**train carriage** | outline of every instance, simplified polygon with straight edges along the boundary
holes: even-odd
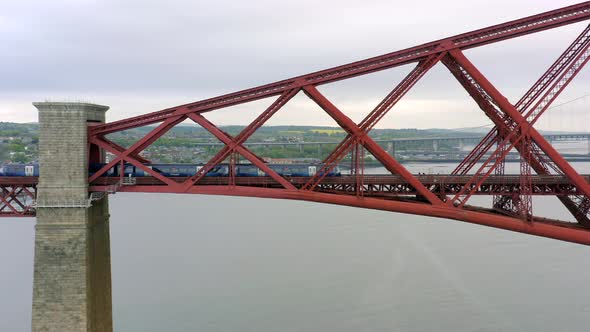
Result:
[[[202,164],[147,164],[144,166],[158,173],[168,177],[187,177],[192,176],[198,172],[204,165]],[[285,176],[302,177],[315,175],[321,167],[321,165],[313,164],[267,164],[268,167],[281,176]],[[39,176],[39,164],[6,164],[0,166],[0,176]],[[116,177],[120,176],[129,177],[148,177],[152,175],[142,168],[131,164],[124,164],[121,172],[121,164],[116,164],[100,176],[105,177]],[[256,166],[251,164],[236,164],[236,176],[252,177],[269,176]],[[217,177],[229,176],[229,164],[221,164],[214,167],[207,172],[206,176]],[[106,165],[105,163],[93,163],[89,165],[89,176],[93,175]],[[329,176],[340,176],[341,174],[337,166],[326,175]]]
[[[39,164],[6,164],[4,165],[0,165],[0,176],[39,176]]]

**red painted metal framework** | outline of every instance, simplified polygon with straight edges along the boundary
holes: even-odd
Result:
[[[21,177],[17,178],[9,177],[0,177],[0,217],[28,217],[36,215],[33,207],[33,203],[36,197],[37,177]]]
[[[100,183],[100,176],[117,164],[130,163],[153,176],[155,184],[138,184],[119,187],[123,191],[231,195],[304,200],[447,218],[590,245],[590,185],[532,126],[589,60],[590,27],[586,28],[516,104],[512,104],[464,54],[465,50],[590,19],[590,1],[466,33],[395,52],[265,85],[114,122],[89,126],[89,143],[113,154],[114,159],[89,179],[91,190],[107,190],[110,186]],[[496,126],[457,167],[451,175],[468,176],[468,180],[451,187],[426,181],[412,174],[367,134],[427,72],[440,61],[447,68]],[[330,153],[315,176],[299,181],[277,174],[243,144],[248,138],[301,90],[346,131],[347,137]],[[174,126],[188,119],[193,120],[226,145],[193,176],[181,179],[165,177],[147,166],[140,153]],[[353,121],[318,90],[318,86],[411,63],[417,63],[414,68],[359,124]],[[558,222],[532,216],[531,196],[539,189],[532,183],[531,169],[539,175],[555,175],[567,180],[567,195],[556,195],[578,222]],[[273,96],[278,98],[238,135],[233,137],[210,122],[204,115],[208,112]],[[465,203],[475,194],[480,194],[490,177],[504,174],[504,159],[513,148],[521,155],[521,170],[517,191],[490,190],[488,194],[494,195],[494,206],[489,209],[476,208]],[[403,180],[405,190],[386,196],[370,195],[373,184],[364,174],[362,161],[366,149],[390,172]],[[268,175],[268,186],[249,185],[234,176],[233,170],[238,155],[246,159]],[[156,123],[161,123],[139,141],[128,148],[121,147],[106,138],[107,134]],[[331,180],[321,175],[332,169],[350,153],[352,157],[352,182],[342,186],[330,185]],[[221,183],[206,179],[205,174],[221,161],[230,163],[230,176]]]

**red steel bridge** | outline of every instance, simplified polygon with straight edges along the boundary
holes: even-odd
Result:
[[[90,146],[89,162],[94,162],[103,150],[114,156],[110,162],[88,179],[90,193],[88,202],[74,202],[70,204],[92,204],[98,193],[129,192],[208,194],[302,200],[453,219],[525,233],[590,245],[590,186],[588,176],[579,174],[534,127],[537,121],[589,61],[590,26],[585,27],[578,36],[571,36],[572,42],[519,100],[509,101],[464,54],[466,50],[563,26],[590,19],[590,1],[579,4],[500,24],[344,65],[216,97],[114,122],[89,124],[88,139]],[[388,112],[394,111],[396,103],[434,66],[440,63],[446,67],[495,126],[452,172],[444,175],[414,175],[367,134]],[[291,177],[279,175],[243,143],[300,92],[304,93],[337,123],[348,134],[318,167],[318,173],[308,177]],[[167,177],[152,169],[141,153],[169,130],[185,120],[191,120],[204,128],[224,144],[222,149],[191,177]],[[356,123],[319,91],[318,86],[408,64],[416,65],[363,120]],[[34,216],[37,178],[33,177],[0,177],[0,216]],[[277,98],[237,136],[229,135],[207,119],[207,113],[269,97]],[[534,215],[532,200],[533,195],[555,196],[572,215],[571,221],[554,220]],[[157,124],[151,131],[130,147],[123,147],[106,138],[108,134],[143,126]],[[113,166],[131,164],[152,176],[142,178],[104,177]],[[238,158],[249,161],[267,175],[262,177],[240,177],[235,175],[235,166]],[[364,169],[364,153],[370,153],[388,170],[389,175],[368,175]],[[519,175],[505,174],[505,158],[512,150],[520,154]],[[325,176],[347,157],[351,158],[351,174],[338,177]],[[205,177],[219,163],[229,164],[229,175],[225,177]],[[492,196],[491,205],[485,208],[471,205],[469,200],[476,195]]]

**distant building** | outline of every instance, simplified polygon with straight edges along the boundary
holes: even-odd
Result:
[[[316,158],[270,158],[266,157],[262,159],[267,163],[274,164],[316,164],[321,163],[321,160]]]

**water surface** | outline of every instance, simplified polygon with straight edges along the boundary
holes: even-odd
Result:
[[[590,313],[590,251],[589,247],[448,220],[304,202],[263,199],[182,195],[136,194],[119,193],[111,197],[111,222],[114,324],[117,331],[578,331],[587,332]],[[0,331],[29,331],[32,282],[34,219],[3,219],[0,223],[0,290]],[[535,207],[540,213],[568,217],[556,199],[535,200]],[[447,166],[418,164],[407,166],[414,171],[445,173]],[[590,163],[577,163],[579,172],[590,172]]]

